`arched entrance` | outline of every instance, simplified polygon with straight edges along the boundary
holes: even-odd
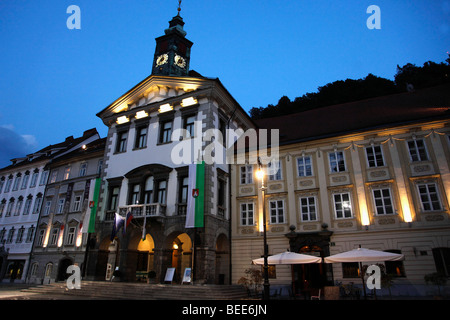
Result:
[[[186,233],[182,233],[175,238],[172,243],[172,267],[176,269],[174,280],[178,283],[181,282],[184,272],[186,268],[192,268],[192,242],[190,237]]]
[[[215,280],[216,284],[226,284],[230,282],[229,273],[230,262],[229,247],[229,241],[228,237],[224,234],[220,234],[216,241],[216,250],[215,273],[216,271]]]
[[[294,276],[295,280],[295,285],[296,293],[299,294],[300,293],[308,297],[310,296],[312,291],[316,291],[326,285],[326,273],[324,267],[322,263],[312,263],[310,264],[301,264],[293,265]],[[320,257],[324,257],[323,251],[321,247],[315,246],[304,246],[297,252],[303,254],[308,254]]]
[[[115,268],[118,262],[119,242],[117,238],[111,241],[109,237],[105,237],[100,244],[96,257],[97,263],[96,262],[95,280],[111,280],[112,275]]]
[[[58,272],[56,281],[66,281],[69,276],[70,275],[66,273],[68,267],[73,264],[73,263],[72,259],[68,258],[63,258],[59,263]]]
[[[137,251],[136,274],[136,281],[145,281],[149,277],[149,272],[154,271],[154,247],[155,249],[154,241],[150,234],[147,233],[145,239],[141,238],[137,246]]]

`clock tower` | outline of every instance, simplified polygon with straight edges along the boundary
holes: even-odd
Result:
[[[189,71],[190,51],[193,43],[184,37],[188,34],[183,29],[184,23],[182,18],[179,13],[169,22],[169,28],[165,30],[165,35],[156,38],[156,46],[152,68],[152,75],[179,76],[187,76]]]

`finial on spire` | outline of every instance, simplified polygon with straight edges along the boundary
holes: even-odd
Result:
[[[177,9],[178,13],[177,15],[179,16],[180,15],[181,7],[182,0],[178,0],[179,4]]]

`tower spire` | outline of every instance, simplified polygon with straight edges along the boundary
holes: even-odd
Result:
[[[179,2],[178,7],[177,9],[178,13],[177,15],[180,16],[181,6],[182,0],[178,0],[178,4]]]

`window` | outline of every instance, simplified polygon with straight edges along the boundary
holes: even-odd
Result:
[[[391,195],[390,189],[388,188],[383,188],[381,189],[374,189],[373,192],[374,199],[376,212],[377,215],[394,214],[394,210]]]
[[[365,148],[369,168],[381,167],[385,165],[381,148],[381,146],[375,146],[373,145]]]
[[[37,171],[34,171],[32,176],[30,184],[30,188],[36,186],[39,174],[39,173],[38,169]]]
[[[157,199],[156,199],[158,203],[165,204],[166,202],[166,188],[167,182],[164,180],[158,182],[157,197]]]
[[[41,176],[40,182],[39,185],[45,185],[47,182],[48,177],[49,173],[48,171],[44,171],[42,175]]]
[[[5,183],[4,181],[4,177],[2,177],[0,181],[0,194],[2,191],[3,187]]]
[[[73,245],[74,243],[76,228],[77,227],[69,227],[67,237],[66,244],[69,245]]]
[[[87,164],[88,166],[87,162],[83,162],[82,164],[81,162],[79,173],[79,177],[82,177],[86,175],[87,173]]]
[[[272,161],[268,163],[269,179],[271,181],[281,180],[282,179],[282,175],[281,173],[282,171],[281,166],[281,162],[279,161]]]
[[[103,159],[101,159],[98,161],[97,168],[97,174],[100,175],[102,171],[103,163]]]
[[[7,217],[11,216],[11,214],[13,210],[14,204],[15,199],[13,198],[12,197],[9,201],[6,212],[5,217]]]
[[[407,142],[411,160],[413,162],[420,161],[424,161],[428,160],[428,156],[426,150],[424,142],[422,139],[415,139]]]
[[[43,214],[44,215],[49,215],[52,201],[51,199],[47,199],[44,207]]]
[[[195,115],[191,115],[184,118],[183,130],[184,128],[186,131],[186,138],[193,137],[194,137],[195,133],[194,128],[196,117]]]
[[[254,204],[252,203],[241,203],[241,225],[244,226],[253,226],[254,224]]]
[[[37,196],[33,210],[33,214],[38,214],[40,210],[42,204],[43,198],[42,199],[42,194],[39,193]]]
[[[282,200],[272,200],[274,201],[269,201],[270,217],[270,223],[273,224],[285,223],[284,214],[284,201]]]
[[[224,217],[226,208],[226,181],[220,177],[217,180],[218,184],[217,197],[217,212],[218,216],[223,217]]]
[[[160,135],[159,142],[162,143],[166,143],[171,142],[172,126],[172,122],[171,120],[169,121],[161,122],[160,127]]]
[[[315,197],[302,197],[300,198],[300,202],[301,220],[304,221],[316,221],[317,219],[316,201]]]
[[[0,217],[2,217],[4,211],[6,206],[6,199],[3,199],[0,203]]]
[[[144,203],[147,204],[149,204],[153,202],[153,187],[154,181],[152,176],[148,177],[145,183],[144,199]]]
[[[116,153],[126,152],[126,146],[127,142],[128,132],[124,131],[125,132],[118,132],[117,135],[116,149]]]
[[[28,184],[29,179],[29,171],[27,171],[28,173],[25,174],[23,179],[21,189],[26,189]]]
[[[338,193],[333,195],[334,203],[335,208],[336,218],[340,219],[343,218],[350,218],[352,217],[352,213],[349,193]]]
[[[358,262],[349,262],[345,263],[342,263],[342,266],[343,278],[358,278],[360,273],[359,266]]]
[[[23,226],[22,227],[18,229],[18,233],[16,239],[16,243],[22,243],[23,241],[23,237],[25,229]]]
[[[250,165],[240,166],[241,184],[249,184],[253,183],[253,167]]]
[[[18,189],[22,178],[20,172],[16,177],[15,182],[14,180],[13,191],[19,190]]]
[[[6,186],[4,191],[5,193],[10,191],[10,190],[12,183],[13,177],[14,176],[10,175],[6,183]]]
[[[437,272],[438,272],[445,275],[446,277],[450,277],[450,248],[446,247],[442,247],[444,248],[433,248],[432,251]]]
[[[145,148],[147,145],[147,139],[148,127],[146,126],[142,126],[144,127],[139,127],[136,129],[136,133],[135,148],[138,149]]]
[[[45,268],[45,277],[51,277],[52,272],[53,268],[53,264],[52,263],[48,263]]]
[[[37,274],[38,267],[38,263],[33,263],[31,267],[31,276],[36,276]]]
[[[344,155],[342,151],[337,151],[329,153],[330,169],[331,172],[341,172],[346,171]]]
[[[426,184],[419,184],[418,187],[421,204],[424,211],[431,211],[440,210],[442,209],[438,195],[437,189],[437,185],[434,183],[430,183]]]
[[[12,243],[13,238],[15,233],[15,230],[13,226],[8,232],[8,235],[6,241],[8,243]]]
[[[71,168],[70,167],[66,167],[64,173],[63,180],[68,180],[70,175],[70,172]]]
[[[387,274],[393,275],[395,277],[406,277],[403,264],[403,261],[385,261],[386,273]],[[386,250],[386,252],[401,254],[401,250]]]
[[[50,179],[50,183],[55,183],[57,179],[58,171],[56,170],[54,171],[53,171]]]
[[[180,180],[179,198],[178,203],[182,203],[185,204],[187,203],[188,195],[188,190],[189,178],[187,177],[182,177]]]
[[[46,230],[43,229],[39,230],[39,234],[37,244],[39,246],[43,246],[43,242],[45,233],[45,231]]]
[[[50,241],[50,245],[56,245],[57,243],[59,231],[59,228],[53,228],[51,231]]]
[[[21,195],[18,199],[18,201],[15,209],[14,216],[19,216],[23,205],[23,198]]]
[[[301,177],[312,176],[312,168],[311,157],[309,156],[303,156],[298,158],[297,157],[297,162],[298,176]]]
[[[117,209],[119,193],[120,189],[119,187],[112,187],[111,189],[110,187],[108,206],[108,210],[115,210]]]
[[[74,199],[72,211],[74,212],[81,211],[81,197],[82,199],[81,195],[78,195],[74,197]]]
[[[23,210],[23,215],[28,215],[30,213],[32,202],[32,196],[28,196],[26,202],[25,200],[24,212]]]
[[[138,184],[135,184],[130,186],[130,189],[131,187],[129,198],[129,204],[133,205],[139,203],[140,191],[140,185]]]
[[[26,241],[28,243],[32,242],[33,240],[35,229],[35,228],[36,227],[33,226],[29,227],[27,232]]]
[[[5,227],[0,231],[0,243],[4,243],[3,242],[5,239],[6,230]]]
[[[62,214],[64,209],[65,198],[59,198],[58,201],[57,214]]]

